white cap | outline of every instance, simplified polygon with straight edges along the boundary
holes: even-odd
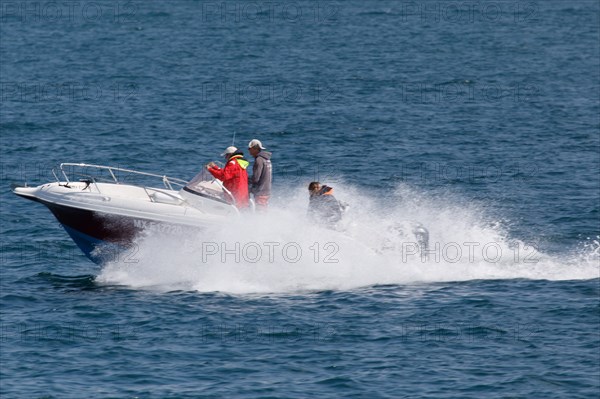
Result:
[[[248,148],[252,148],[257,146],[261,149],[265,149],[265,147],[263,147],[261,141],[257,139],[254,139],[250,141],[248,145]]]
[[[221,156],[225,156],[226,155],[235,153],[235,152],[239,150],[237,148],[233,146],[228,146],[225,151],[221,154]]]

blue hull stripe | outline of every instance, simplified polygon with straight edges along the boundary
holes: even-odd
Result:
[[[95,238],[63,224],[63,227],[73,240],[76,244],[84,253],[89,259],[96,263],[102,263],[102,259],[99,257],[93,255],[92,253],[95,248],[100,245],[105,245],[109,244],[105,241]]]

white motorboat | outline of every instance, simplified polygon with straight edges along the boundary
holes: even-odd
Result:
[[[180,234],[188,232],[205,230],[225,224],[240,213],[230,192],[205,169],[189,182],[177,178],[116,167],[77,163],[61,163],[58,174],[53,170],[56,181],[35,187],[13,186],[13,192],[17,195],[43,204],[51,211],[84,254],[96,263],[102,263],[108,259],[114,259],[115,252],[129,248],[139,233],[153,231],[166,234]],[[373,232],[374,242],[371,247],[378,252],[397,251],[402,242],[414,242],[422,254],[428,253],[429,234],[426,228],[417,222],[406,221],[392,224],[385,233]],[[250,209],[254,206],[251,200]]]
[[[98,247],[127,248],[141,231],[153,230],[166,233],[179,233],[188,229],[201,230],[216,224],[223,224],[227,219],[240,214],[232,195],[223,187],[222,183],[204,170],[189,182],[177,178],[116,167],[76,163],[61,163],[58,174],[52,170],[57,181],[35,187],[13,186],[13,192],[17,195],[43,204],[48,207],[77,245],[93,261],[99,263],[103,261],[102,251]],[[153,180],[154,184],[147,182]]]

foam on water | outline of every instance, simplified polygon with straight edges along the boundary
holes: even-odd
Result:
[[[590,279],[600,277],[599,238],[589,240],[584,249],[563,256],[545,254],[509,235],[503,223],[488,215],[477,205],[446,196],[440,198],[420,193],[408,186],[400,186],[392,197],[385,199],[373,198],[348,185],[340,184],[336,190],[337,197],[351,204],[339,231],[319,227],[306,220],[307,197],[305,189],[290,190],[288,195],[275,201],[266,215],[248,215],[216,229],[183,236],[168,236],[150,233],[138,238],[133,256],[117,259],[104,265],[97,282],[161,290],[195,290],[203,292],[255,293],[330,290],[344,290],[373,285],[517,278],[559,280]],[[430,244],[427,259],[416,253],[416,245],[411,241],[400,242],[397,235],[389,227],[403,220],[420,221],[430,232]]]

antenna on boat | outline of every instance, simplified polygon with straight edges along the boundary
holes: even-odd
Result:
[[[233,135],[232,142],[231,146],[234,146],[236,134],[236,131],[234,131]]]

